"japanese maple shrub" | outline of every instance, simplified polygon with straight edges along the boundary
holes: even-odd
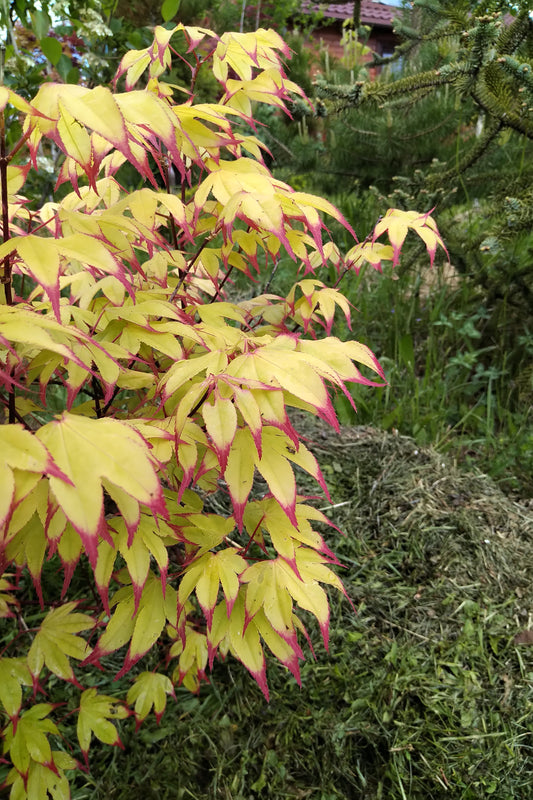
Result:
[[[382,258],[395,261],[409,227],[421,235],[432,257],[440,239],[431,216],[390,210],[367,239],[343,257],[324,235],[323,212],[348,225],[332,204],[275,180],[262,161],[262,145],[254,133],[253,104],[265,102],[282,110],[297,87],[285,78],[280,59],[288,50],[274,31],[216,36],[211,30],[181,27],[156,29],[153,46],[124,56],[113,89],[44,83],[31,103],[2,86],[0,144],[2,222],[0,324],[0,526],[2,649],[0,655],[1,730],[12,798],[68,798],[66,771],[78,767],[75,742],[53,749],[68,713],[52,701],[59,680],[75,684],[78,743],[86,762],[92,735],[109,744],[120,743],[114,719],[134,714],[139,724],[152,709],[159,718],[177,682],[195,692],[213,659],[231,653],[250,671],[267,697],[264,646],[298,678],[307,612],[315,616],[327,646],[328,602],[322,583],[344,590],[331,565],[337,561],[314,526],[328,520],[297,492],[294,465],[310,475],[328,494],[317,461],[298,435],[286,408],[308,411],[338,428],[330,394],[351,382],[371,384],[358,365],[382,378],[381,368],[366,345],[330,336],[336,305],[349,317],[349,305],[341,293],[319,281],[320,268],[329,263],[342,275],[366,259],[378,268]],[[124,649],[122,676],[155,645],[168,656],[156,671],[139,671],[122,701],[83,686],[85,672],[106,665],[106,655]],[[265,294],[238,303],[227,298],[232,273],[265,280],[283,252],[291,257],[302,274],[286,298]],[[62,152],[57,199],[39,206],[21,193],[41,153]],[[171,37],[186,37],[192,82],[186,90],[161,80],[175,55]],[[221,87],[217,104],[195,104],[194,85],[200,68],[212,70]],[[47,596],[40,579],[45,560],[61,563],[65,581],[61,596]],[[143,176],[137,190],[124,191],[124,169]],[[81,566],[91,577],[82,597]],[[168,175],[178,174],[178,189],[170,190]],[[376,241],[387,230],[392,244]],[[221,498],[214,511],[212,494]],[[11,130],[23,130],[15,142]]]

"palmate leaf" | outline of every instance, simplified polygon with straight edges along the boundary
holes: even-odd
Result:
[[[214,32],[206,28],[187,26],[180,24],[171,29],[156,25],[154,32],[154,42],[150,47],[143,50],[132,50],[124,55],[118,69],[114,81],[115,85],[122,75],[126,74],[126,89],[130,90],[135,84],[149,65],[151,78],[157,77],[168,68],[171,62],[170,40],[175,33],[180,32],[184,34],[189,46],[189,52],[198,46],[205,37],[219,39]]]
[[[27,775],[30,765],[32,761],[53,768],[52,752],[48,738],[48,734],[59,734],[58,728],[53,721],[47,718],[49,714],[53,709],[53,705],[40,703],[34,705],[23,713],[17,720],[15,726],[14,721],[10,723],[5,732],[4,752],[9,751],[12,762],[18,772],[22,775]]]
[[[328,644],[329,606],[327,595],[318,582],[329,584],[345,594],[344,588],[340,580],[327,565],[329,561],[313,549],[298,545],[294,548],[292,563],[281,557],[259,561],[247,567],[239,576],[239,582],[243,584],[230,607],[225,599],[215,607],[207,632],[207,642],[210,664],[218,649],[229,649],[252,674],[267,698],[268,694],[262,640],[283,664],[300,680],[299,662],[304,656],[298,641],[298,632],[303,629],[301,622],[294,613],[293,607],[294,603],[315,616],[320,626],[326,648]],[[187,643],[182,643],[181,647],[173,646],[172,654],[179,655]]]
[[[205,633],[198,631],[192,624],[187,623],[185,630],[185,636],[176,640],[169,651],[170,657],[179,657],[178,665],[175,669],[172,676],[173,682],[182,684],[194,694],[200,690],[200,681],[204,679],[209,656],[207,638]]]
[[[82,692],[77,723],[77,734],[81,749],[86,759],[93,734],[101,741],[106,744],[123,747],[118,732],[112,721],[127,718],[129,711],[115,699],[106,695],[100,695],[94,687]]]
[[[41,624],[31,645],[28,655],[28,666],[35,682],[45,664],[53,673],[63,680],[76,683],[69,657],[82,661],[90,654],[91,650],[86,641],[75,634],[94,627],[95,621],[92,617],[81,613],[73,613],[78,603],[68,602],[50,611]]]
[[[295,632],[292,616],[292,599],[302,608],[313,614],[318,621],[326,648],[328,643],[329,607],[327,595],[319,585],[319,581],[328,583],[345,593],[340,579],[326,565],[327,561],[315,551],[300,545],[295,551],[295,567],[282,558],[258,562],[248,567],[240,578],[241,582],[249,584],[246,595],[246,619],[252,619],[257,610],[262,607],[274,630],[284,639],[290,643],[295,640]]]
[[[310,520],[317,520],[324,524],[331,524],[323,514],[312,506],[300,502],[296,503],[295,509],[296,525],[292,524],[277,500],[271,496],[258,500],[248,502],[244,516],[244,523],[246,531],[250,537],[257,538],[259,530],[266,532],[270,538],[271,543],[277,553],[298,572],[296,561],[296,549],[303,544],[324,555],[333,563],[338,563],[334,555],[324,541],[321,535],[312,529]]]
[[[96,561],[97,537],[102,525],[104,512],[102,480],[109,482],[138,503],[146,505],[155,513],[163,516],[167,514],[155,465],[148,447],[140,435],[129,426],[112,419],[91,419],[66,413],[58,420],[44,425],[37,433],[38,438],[46,444],[56,463],[68,477],[69,483],[50,476],[51,489],[65,515],[80,535],[93,566]],[[117,503],[121,508],[121,496],[117,495]],[[135,471],[131,470],[131,463],[135,463]]]
[[[31,760],[27,774],[23,776],[15,769],[11,770],[6,780],[6,785],[11,787],[10,800],[50,800],[70,800],[71,796],[69,783],[64,771],[74,769],[78,766],[78,762],[64,751],[52,751],[53,768]]]
[[[165,586],[168,563],[168,551],[162,540],[165,535],[173,537],[173,532],[162,521],[156,530],[153,519],[143,514],[137,519],[133,529],[128,530],[127,522],[120,518],[110,521],[109,525],[110,533],[117,534],[113,537],[115,546],[123,557],[132,582],[135,602],[134,612],[136,612],[150,569],[151,557],[155,560],[161,572],[162,587]]]
[[[400,250],[409,230],[413,230],[423,241],[429,254],[432,266],[438,246],[442,247],[448,256],[446,248],[435,223],[429,212],[425,214],[420,214],[415,211],[405,211],[397,209],[389,209],[381,220],[376,225],[373,234],[373,242],[386,231],[389,237],[393,250],[393,268],[398,263]]]
[[[133,586],[123,586],[113,597],[110,604],[114,611],[94,649],[84,663],[96,663],[101,657],[117,650],[129,642],[129,647],[123,665],[117,677],[122,676],[153,646],[161,634],[167,622],[174,629],[177,625],[177,594],[174,588],[167,585],[163,587],[160,580],[151,571],[144,584],[140,598],[136,606]]]
[[[247,561],[232,547],[214,553],[210,552],[198,557],[185,570],[178,591],[178,610],[182,610],[193,589],[210,628],[211,626],[213,611],[217,602],[219,590],[221,584],[226,600],[228,614],[230,614],[239,590],[239,575],[247,568]]]
[[[319,315],[324,318],[324,326],[327,334],[330,334],[334,320],[335,312],[337,306],[341,308],[344,314],[348,327],[351,327],[350,312],[350,303],[340,291],[327,287],[320,281],[308,278],[295,284],[288,295],[287,300],[291,306],[294,319],[301,324],[305,334],[312,326],[312,322],[317,320]],[[304,295],[295,301],[297,289]]]
[[[134,705],[134,709],[138,727],[153,708],[157,721],[159,722],[163,714],[166,707],[166,698],[168,694],[175,698],[174,688],[169,678],[163,674],[152,672],[141,672],[135,679],[133,686],[128,690],[127,699],[128,704]]]
[[[248,81],[252,79],[254,69],[268,69],[273,66],[280,66],[280,54],[288,58],[290,52],[287,45],[279,35],[272,29],[266,30],[261,28],[253,33],[247,33],[225,32],[220,38],[213,56],[213,74],[225,86],[230,69],[234,72],[241,81]]]
[[[253,483],[256,468],[266,481],[272,494],[292,523],[297,525],[295,514],[296,498],[296,481],[291,463],[295,463],[315,478],[328,498],[328,490],[315,458],[302,442],[295,442],[293,436],[272,426],[263,425],[261,432],[261,447],[259,452],[250,432],[246,429],[239,429],[231,444],[224,476],[232,501],[237,527],[242,528],[243,514]]]
[[[381,261],[393,261],[394,257],[394,250],[390,245],[386,245],[379,242],[362,242],[350,249],[346,255],[346,264],[352,267],[357,274],[365,261],[369,263],[377,270],[381,272]]]
[[[212,663],[214,655],[219,648],[225,653],[228,649],[247,668],[258,684],[268,701],[269,694],[266,676],[266,663],[259,633],[253,622],[246,624],[246,614],[242,590],[238,595],[229,616],[225,601],[218,604],[214,612],[212,626],[207,632],[207,645],[210,663]]]

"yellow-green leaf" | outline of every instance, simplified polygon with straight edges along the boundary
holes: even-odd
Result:
[[[50,611],[43,621],[31,645],[28,655],[28,666],[34,678],[38,677],[44,665],[60,678],[66,681],[76,682],[69,658],[74,658],[81,661],[90,655],[91,649],[85,640],[75,634],[94,627],[95,622],[93,618],[85,614],[79,613],[73,613],[78,603],[70,602]]]
[[[202,413],[206,426],[207,432],[211,438],[215,446],[220,463],[221,469],[224,470],[226,466],[229,451],[235,435],[237,426],[237,416],[235,408],[231,400],[220,397],[215,394],[213,401],[209,400],[204,403],[202,407]]]
[[[70,479],[70,485],[51,476],[50,480],[51,488],[62,510],[81,536],[92,563],[96,561],[97,535],[103,520],[103,500],[102,479],[106,479],[141,504],[147,505],[153,512],[167,516],[161,488],[149,449],[140,435],[129,426],[113,419],[92,419],[65,413],[59,420],[44,425],[37,433],[38,438],[46,444],[56,463]],[[135,463],[135,470],[130,469]]]
[[[59,471],[53,462],[46,448],[35,435],[28,431],[18,424],[5,424],[0,426],[0,451],[2,460],[0,462],[0,527],[4,522],[10,511],[15,491],[15,481],[12,470],[35,473],[53,473],[60,476]]]
[[[94,687],[83,692],[81,696],[77,725],[77,734],[81,749],[86,757],[93,734],[105,744],[121,746],[119,735],[113,721],[127,717],[128,713],[127,709],[114,698],[104,695],[99,695]]]
[[[224,477],[227,484],[233,505],[235,520],[240,530],[242,528],[243,512],[253,484],[255,468],[255,463],[258,457],[255,444],[249,429],[237,429],[228,457]]]
[[[23,774],[27,772],[32,761],[45,765],[52,765],[52,751],[46,734],[58,734],[58,730],[55,724],[46,717],[53,709],[53,705],[39,703],[32,706],[17,719],[16,726],[13,722],[6,728],[4,751],[9,751],[11,759],[18,772]]]
[[[169,678],[163,674],[151,672],[143,672],[136,677],[133,685],[129,690],[127,696],[127,703],[134,704],[136,719],[140,722],[145,719],[152,708],[156,716],[158,723],[166,707],[166,696],[169,695],[175,696],[173,686]]]
[[[0,700],[7,715],[13,719],[19,712],[22,702],[22,686],[28,686],[32,684],[31,676],[25,658],[0,658]]]

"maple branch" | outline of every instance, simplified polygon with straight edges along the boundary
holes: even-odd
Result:
[[[186,277],[201,254],[203,250],[207,245],[215,236],[219,232],[216,228],[212,235],[207,237],[190,260],[185,270],[181,271],[180,279],[177,285],[169,297],[169,302],[173,302],[176,298],[177,294],[181,288]]]
[[[93,397],[95,405],[95,412],[98,419],[102,418],[104,415],[101,408],[100,401],[100,397],[103,395],[102,390],[100,383],[95,375],[93,375],[92,378],[93,393],[94,393]]]
[[[9,412],[10,422],[16,420],[22,424],[27,430],[31,430],[31,429],[26,422],[20,413],[16,410],[15,403],[15,397],[13,389],[9,392],[7,400],[0,395],[0,400],[3,404],[7,406]],[[14,419],[12,421],[11,418],[13,415]]]
[[[28,129],[19,140],[7,156],[7,162],[11,161],[17,153],[25,143],[30,137],[32,133],[32,129]]]
[[[262,290],[262,294],[266,294],[269,290],[273,280],[275,276],[279,265],[279,261],[275,261],[273,265],[271,272]]]
[[[116,386],[109,400],[104,406],[101,410],[102,416],[106,416],[113,402],[118,394],[122,391],[122,387]],[[132,359],[128,365],[128,369],[131,369],[134,363],[135,363],[135,359]]]
[[[227,272],[219,285],[215,295],[211,299],[208,304],[211,304],[217,300],[220,296],[220,294],[234,267],[231,264]]]
[[[0,199],[2,210],[2,240],[4,243],[10,239],[9,220],[8,195],[7,178],[7,168],[9,159],[6,154],[6,147],[5,126],[4,111],[0,115],[0,182],[1,186],[0,195]],[[7,305],[13,305],[11,270],[11,254],[7,254],[2,261],[3,273],[4,273],[0,280],[4,284],[6,301]]]
[[[208,396],[210,391],[211,390],[207,389],[206,390],[198,401],[195,405],[190,411],[187,416],[192,419],[194,415],[204,403]]]
[[[0,174],[2,218],[2,239],[4,243],[10,239],[7,175],[8,158],[6,152],[6,146],[5,123],[4,110],[0,115]],[[4,285],[6,305],[13,306],[12,281],[11,254],[7,254],[2,261],[3,270],[3,274],[0,278],[0,283]],[[10,424],[14,424],[17,418],[17,414],[15,402],[15,390],[13,385],[10,386],[8,397],[8,420]]]

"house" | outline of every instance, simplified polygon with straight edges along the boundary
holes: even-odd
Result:
[[[320,14],[323,20],[313,30],[311,36],[314,41],[321,42],[328,50],[331,56],[339,59],[343,57],[344,51],[341,41],[343,34],[343,22],[353,19],[354,7],[354,2],[340,3],[314,3],[309,0],[301,5],[301,12],[309,14]],[[393,29],[393,18],[398,16],[401,11],[398,7],[393,6],[373,0],[362,0],[360,14],[360,24],[371,28],[366,44],[373,52],[385,57],[391,55],[395,46],[401,41]]]

